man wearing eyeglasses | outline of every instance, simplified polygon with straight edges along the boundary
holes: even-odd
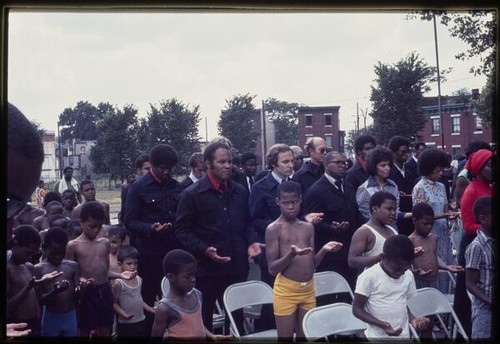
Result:
[[[304,195],[308,189],[312,186],[313,183],[320,179],[324,171],[323,165],[322,165],[324,157],[327,151],[327,148],[325,140],[319,137],[310,137],[307,141],[303,149],[311,156],[309,161],[305,162],[299,170],[293,174],[292,180],[298,182],[302,188],[302,194]]]
[[[355,194],[349,188],[345,188],[345,178],[347,166],[347,162],[345,156],[341,153],[333,151],[326,154],[323,164],[325,172],[318,181],[313,184],[306,193],[304,199],[304,209],[305,213],[323,213],[323,220],[315,224],[315,247],[320,248],[326,243],[333,240],[343,244],[342,249],[334,254],[328,253],[316,270],[319,271],[335,271],[342,275],[348,282],[353,290],[355,286],[357,271],[348,267],[347,258],[352,236],[354,232],[361,224],[361,216],[359,212],[355,198]],[[319,299],[319,302],[328,301]],[[346,300],[348,303],[352,300]]]

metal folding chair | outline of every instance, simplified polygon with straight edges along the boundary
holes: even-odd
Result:
[[[318,307],[308,311],[305,316],[302,323],[303,331],[305,336],[308,341],[313,341],[324,338],[328,341],[328,337],[333,335],[352,336],[358,335],[364,332],[367,327],[365,323],[352,314],[352,306],[346,303],[339,302]]]
[[[277,339],[277,333],[276,329],[268,330],[259,332],[249,333],[242,335],[239,332],[232,314],[236,310],[255,305],[269,304],[273,304],[273,292],[270,286],[261,281],[247,281],[245,282],[237,283],[233,284],[226,288],[223,297],[223,303],[226,311],[226,315],[229,319],[230,325],[230,330],[236,338],[256,338],[254,337]]]
[[[315,293],[317,297],[328,294],[332,294],[347,293],[351,296],[351,300],[355,299],[354,298],[354,294],[346,279],[338,273],[333,271],[314,272]]]
[[[416,317],[424,317],[434,315],[438,318],[444,332],[449,340],[457,340],[457,331],[461,334],[465,341],[469,341],[468,337],[453,308],[450,304],[446,296],[438,290],[434,288],[422,288],[417,290],[416,295],[409,299],[407,303],[409,311]],[[449,328],[443,320],[443,315],[451,316],[451,324]],[[419,336],[415,329],[410,325],[410,330],[414,338],[418,340]]]

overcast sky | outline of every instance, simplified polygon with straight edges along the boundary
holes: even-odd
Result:
[[[436,64],[433,27],[432,22],[405,19],[406,13],[167,13],[123,13],[13,12],[9,15],[8,70],[8,100],[15,105],[30,119],[35,120],[48,130],[57,130],[57,117],[66,107],[73,107],[81,100],[93,103],[108,102],[121,108],[126,104],[135,104],[141,117],[146,115],[150,104],[175,97],[189,106],[200,105],[201,119],[199,135],[205,137],[205,116],[208,120],[208,139],[217,135],[217,122],[226,100],[237,94],[256,94],[255,105],[260,108],[261,101],[269,97],[310,106],[340,106],[340,126],[344,131],[354,128],[357,102],[361,110],[370,109],[370,85],[374,85],[374,66],[377,62],[394,63],[416,50],[430,66]],[[452,38],[446,28],[438,24],[438,36],[440,69],[454,68],[441,88],[442,95],[448,95],[461,88],[482,88],[486,77],[469,74],[470,66],[479,65],[479,60],[459,61],[454,56],[468,48],[457,38]],[[426,95],[437,96],[437,85]]]

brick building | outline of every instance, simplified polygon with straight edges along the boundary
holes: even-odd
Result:
[[[443,131],[441,135],[441,123],[439,113],[437,97],[425,97],[424,104],[422,107],[423,112],[427,119],[426,125],[418,134],[428,147],[442,148],[442,143],[444,140],[444,151],[451,154],[453,158],[458,154],[463,154],[468,143],[480,140],[491,144],[493,140],[491,128],[486,128],[482,123],[481,118],[474,113],[470,103],[464,102],[460,97],[450,96],[441,96],[441,107]]]
[[[300,107],[298,113],[299,145],[302,149],[307,139],[316,136],[324,138],[326,142],[327,147],[337,151],[344,152],[344,146],[345,132],[340,130],[339,123],[339,112],[340,106],[320,106],[316,107]]]

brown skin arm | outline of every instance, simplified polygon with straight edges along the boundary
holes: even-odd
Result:
[[[453,199],[455,199],[457,208],[460,208],[461,199],[465,190],[469,183],[466,178],[465,178],[461,176],[457,178],[454,192]]]
[[[170,319],[174,316],[171,312],[170,308],[166,305],[160,302],[156,308],[151,334],[151,337],[163,337],[165,330]]]
[[[352,311],[354,316],[361,320],[365,322],[379,327],[383,329],[390,336],[398,336],[402,332],[402,328],[394,329],[392,327],[389,323],[381,320],[366,312],[364,308],[369,297],[356,293],[355,294],[352,306]]]
[[[492,299],[487,297],[478,287],[477,284],[479,280],[480,276],[480,271],[475,269],[467,268],[466,271],[466,285],[467,291],[468,291],[475,297],[479,299],[485,303],[490,306],[492,306]]]
[[[374,264],[378,263],[381,259],[380,255],[372,257],[363,257],[362,255],[367,249],[368,235],[372,234],[364,228],[361,230],[356,230],[352,238],[351,243],[348,254],[348,263],[349,267],[361,269]]]
[[[67,245],[66,252],[66,256],[65,258],[70,260],[77,261],[76,258],[76,246],[74,242],[75,241],[69,241]]]

